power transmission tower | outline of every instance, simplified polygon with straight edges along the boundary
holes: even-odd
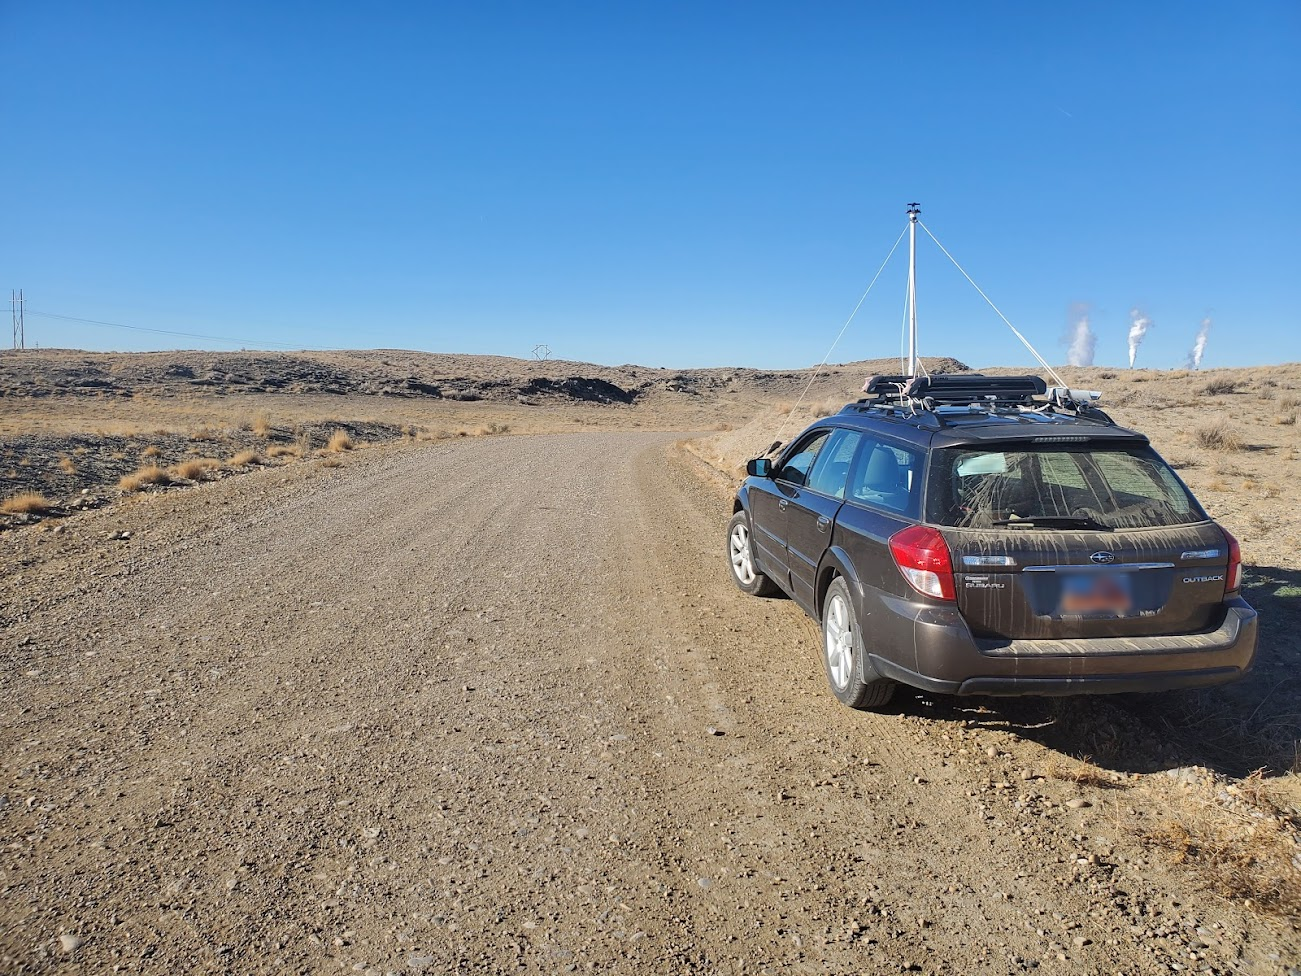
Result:
[[[536,360],[545,360],[549,359],[551,352],[549,345],[543,344],[537,344],[533,349],[533,355]]]
[[[25,349],[24,305],[25,300],[21,289],[16,291],[11,291],[11,310],[13,325],[13,349]]]

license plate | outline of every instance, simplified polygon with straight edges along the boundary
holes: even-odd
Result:
[[[1133,602],[1130,576],[1126,573],[1090,573],[1065,576],[1063,580],[1060,611],[1069,614],[1097,614],[1122,615],[1132,612]]]

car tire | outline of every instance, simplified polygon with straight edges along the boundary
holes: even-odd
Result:
[[[731,576],[740,590],[754,596],[773,596],[779,592],[779,587],[770,579],[758,571],[754,563],[749,514],[743,510],[735,514],[728,526],[727,535],[727,553]]]
[[[830,686],[837,699],[847,706],[858,709],[875,709],[885,705],[893,698],[895,683],[876,674],[866,658],[862,632],[857,620],[849,588],[843,577],[838,576],[831,583],[824,598],[822,615],[823,661]]]

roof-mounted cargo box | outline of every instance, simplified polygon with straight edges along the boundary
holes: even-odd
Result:
[[[1036,396],[1044,395],[1047,387],[1043,379],[1034,375],[1011,376],[988,376],[981,374],[944,374],[940,375],[914,377],[904,391],[906,396],[918,399],[928,398],[938,404],[1005,403],[1028,403]]]

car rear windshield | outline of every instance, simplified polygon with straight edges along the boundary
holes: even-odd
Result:
[[[933,453],[927,484],[927,520],[935,524],[976,528],[1009,526],[1024,520],[1037,520],[1036,527],[1116,529],[1173,526],[1205,520],[1207,516],[1167,464],[1151,448],[1084,445],[1076,447],[1021,445],[986,445],[940,449]]]

